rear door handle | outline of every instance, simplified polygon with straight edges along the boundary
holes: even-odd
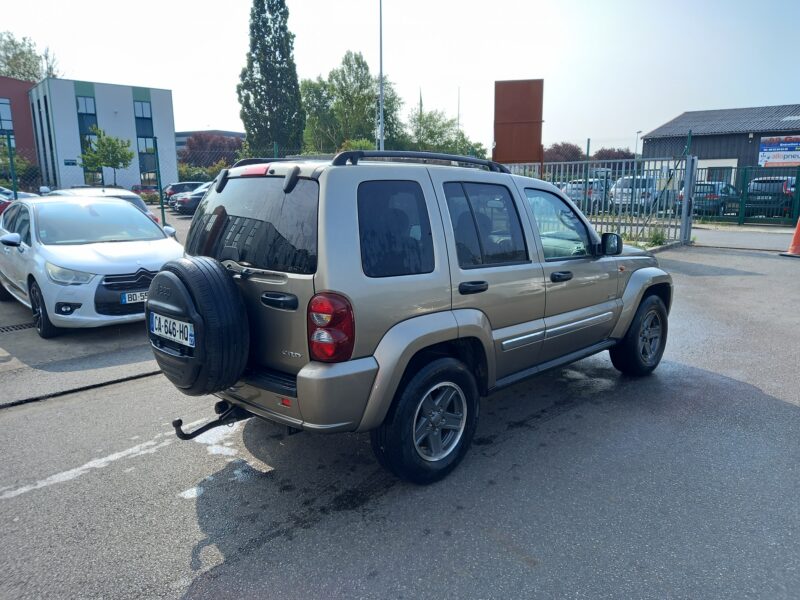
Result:
[[[480,293],[488,290],[489,284],[485,281],[472,281],[468,282],[463,282],[460,284],[458,289],[460,294],[465,295]]]
[[[571,280],[573,277],[573,273],[570,271],[559,271],[551,273],[550,278],[552,282],[563,282]]]
[[[273,292],[264,292],[261,296],[261,301],[264,305],[285,310],[296,310],[298,307],[298,297],[292,294]]]

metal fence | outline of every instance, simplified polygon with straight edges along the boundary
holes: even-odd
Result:
[[[743,224],[794,225],[800,215],[800,167],[707,167],[698,169],[692,197],[691,209],[694,220]]]
[[[681,216],[680,193],[686,177],[686,158],[661,158],[663,159],[598,160],[537,164],[507,164],[512,173],[538,178],[553,184],[560,189],[577,205],[599,231],[619,232],[625,239],[650,245],[657,245],[681,239]]]

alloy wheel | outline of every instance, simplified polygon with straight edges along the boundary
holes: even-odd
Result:
[[[658,313],[654,310],[647,313],[642,321],[640,330],[638,347],[640,355],[645,364],[650,365],[654,363],[657,359],[662,337],[662,328],[661,319]]]
[[[467,420],[467,406],[464,393],[458,385],[452,382],[442,382],[430,388],[418,404],[413,421],[413,433],[414,447],[421,458],[427,461],[438,461],[448,456],[457,447],[465,429]]]

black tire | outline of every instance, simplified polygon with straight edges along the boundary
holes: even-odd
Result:
[[[44,339],[48,339],[57,336],[61,331],[58,327],[54,326],[50,320],[40,287],[39,287],[35,280],[30,283],[29,295],[34,322],[36,330],[39,336]]]
[[[643,299],[638,308],[625,337],[615,346],[609,350],[612,363],[616,369],[627,375],[636,376],[643,376],[651,373],[660,363],[666,345],[668,330],[668,317],[666,308],[661,298],[655,295],[649,295]],[[651,337],[654,331],[652,328],[653,318],[657,319],[660,333],[656,344]],[[643,336],[650,337],[649,341],[645,341]]]
[[[463,363],[453,358],[441,358],[430,362],[404,381],[398,390],[392,407],[382,425],[371,432],[372,448],[380,464],[400,478],[419,484],[429,484],[444,478],[460,463],[469,448],[478,422],[479,404],[479,395],[474,376]],[[424,444],[415,444],[415,427],[426,419],[430,428],[436,426],[436,431],[449,432],[439,434],[440,444],[444,443],[446,455],[439,459],[423,457],[423,453],[428,449],[429,457],[432,449]],[[454,412],[450,413],[443,407],[444,414],[427,418],[423,402],[428,396],[435,401],[435,394],[440,391],[444,394],[454,392],[451,406]],[[437,418],[452,414],[463,419],[457,437],[451,438],[452,446],[445,441],[450,434],[456,435],[456,430],[442,426],[446,422]],[[457,409],[460,402],[466,410],[460,414]]]
[[[152,281],[149,291],[146,312],[149,337],[157,362],[165,375],[182,393],[193,396],[210,394],[227,389],[239,380],[245,368],[249,353],[249,326],[246,309],[240,293],[228,270],[215,260],[207,257],[190,257],[167,262]],[[190,323],[194,326],[194,348],[169,341],[151,332],[152,313]]]
[[[0,282],[0,301],[9,301],[15,298],[6,290],[4,286]]]

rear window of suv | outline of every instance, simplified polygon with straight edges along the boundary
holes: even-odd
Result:
[[[233,260],[245,266],[290,273],[311,274],[316,273],[317,259],[317,222],[319,187],[316,181],[301,178],[289,195],[283,192],[284,177],[257,177],[253,178],[231,178],[219,194],[213,185],[197,210],[186,243],[186,252],[191,255],[209,256],[221,261]]]

